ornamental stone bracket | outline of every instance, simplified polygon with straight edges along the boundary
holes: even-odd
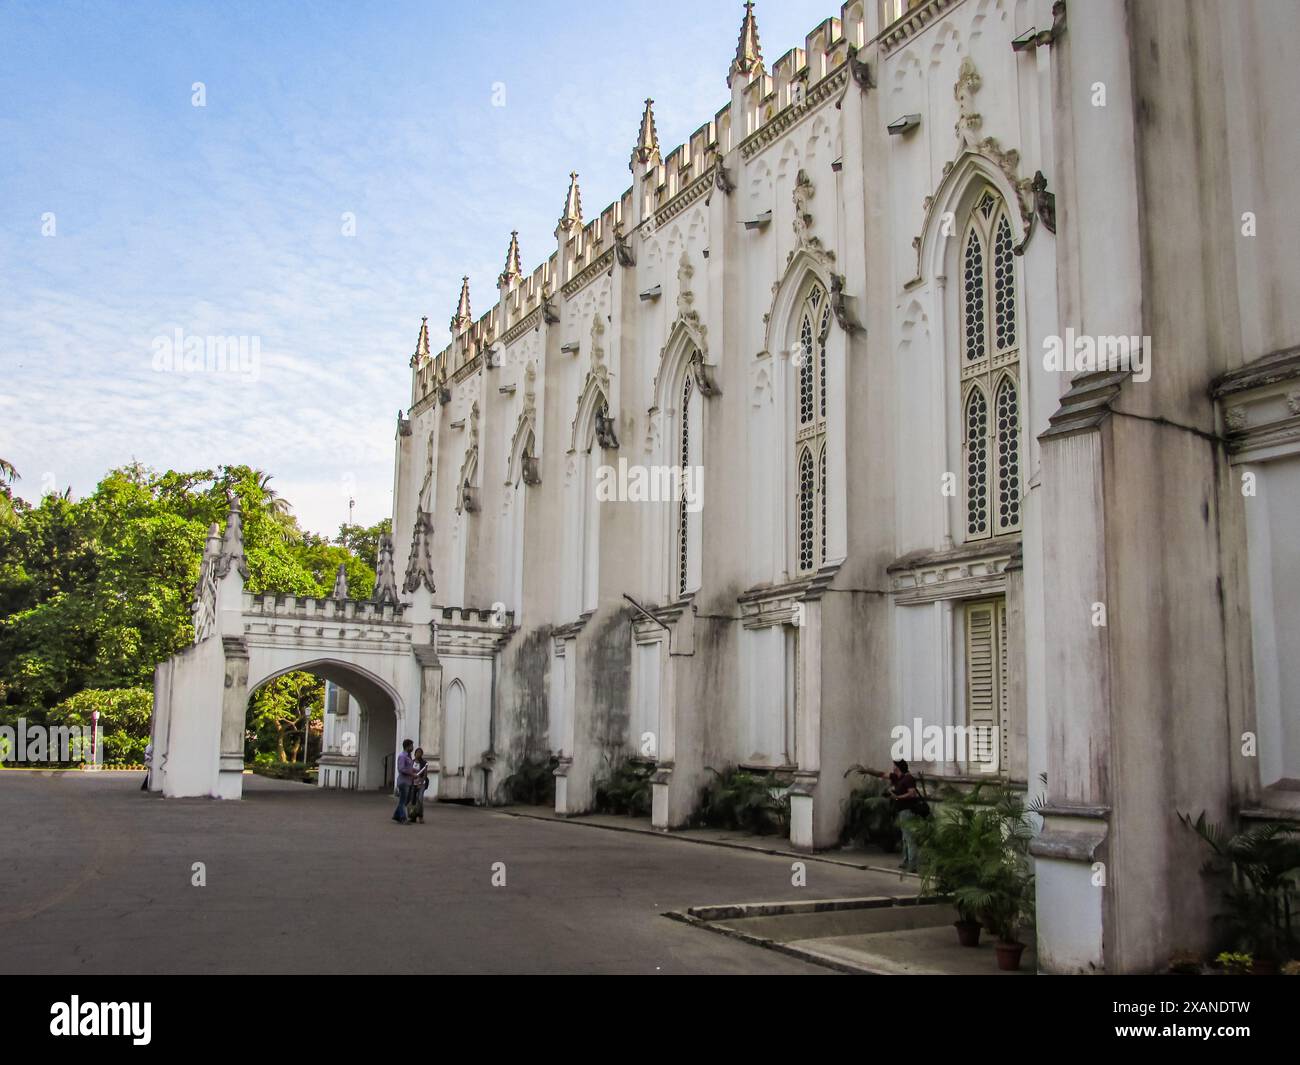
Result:
[[[1219,378],[1211,388],[1211,395],[1221,411],[1230,464],[1259,462],[1300,453],[1300,346],[1273,353]]]

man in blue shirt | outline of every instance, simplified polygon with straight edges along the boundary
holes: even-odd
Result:
[[[399,824],[409,824],[406,809],[415,780],[415,770],[411,752],[414,745],[412,739],[405,739],[402,745],[402,751],[398,756],[396,766],[396,779],[398,802],[392,819]]]

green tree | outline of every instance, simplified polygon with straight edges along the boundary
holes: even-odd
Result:
[[[65,700],[52,709],[48,717],[48,724],[91,727],[94,713],[99,712],[98,724],[103,745],[102,763],[107,764],[142,764],[148,742],[153,698],[152,689],[139,687],[135,688],[84,690]]]

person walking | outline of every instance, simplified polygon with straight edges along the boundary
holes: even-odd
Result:
[[[397,759],[396,770],[397,804],[392,819],[399,824],[409,824],[407,809],[415,779],[414,761],[412,757],[413,741],[406,738],[402,744],[402,750]]]
[[[424,757],[423,748],[415,748],[413,762],[414,778],[407,810],[409,820],[413,822],[424,823],[424,794],[429,785],[428,773],[429,763]]]
[[[153,748],[152,741],[146,744],[143,758],[145,765],[145,775],[141,787],[141,791],[148,791],[150,778]]]
[[[903,861],[898,868],[913,873],[918,871],[919,851],[913,835],[915,822],[925,816],[927,808],[923,797],[918,790],[916,780],[910,772],[907,760],[895,759],[890,773],[871,770],[866,771],[871,775],[888,781],[890,796],[903,839]]]

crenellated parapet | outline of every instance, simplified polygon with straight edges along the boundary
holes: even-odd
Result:
[[[413,404],[439,399],[439,392],[482,366],[485,353],[500,343],[511,343],[525,332],[557,321],[559,301],[571,298],[616,263],[619,243],[664,225],[715,187],[729,192],[731,179],[723,170],[723,158],[743,144],[747,158],[790,126],[802,113],[840,91],[848,78],[849,63],[866,41],[865,1],[843,4],[839,17],[826,18],[806,35],[803,46],[790,49],[767,69],[763,61],[754,3],[745,4],[735,55],[726,79],[732,98],[683,143],[662,155],[648,100],[630,162],[634,184],[588,222],[582,213],[578,175],[572,173],[556,229],[557,249],[528,275],[519,266],[517,244],[512,241],[506,268],[498,278],[499,299],[487,312],[469,323],[460,319],[468,304],[457,308],[451,342],[438,352],[412,356]]]

